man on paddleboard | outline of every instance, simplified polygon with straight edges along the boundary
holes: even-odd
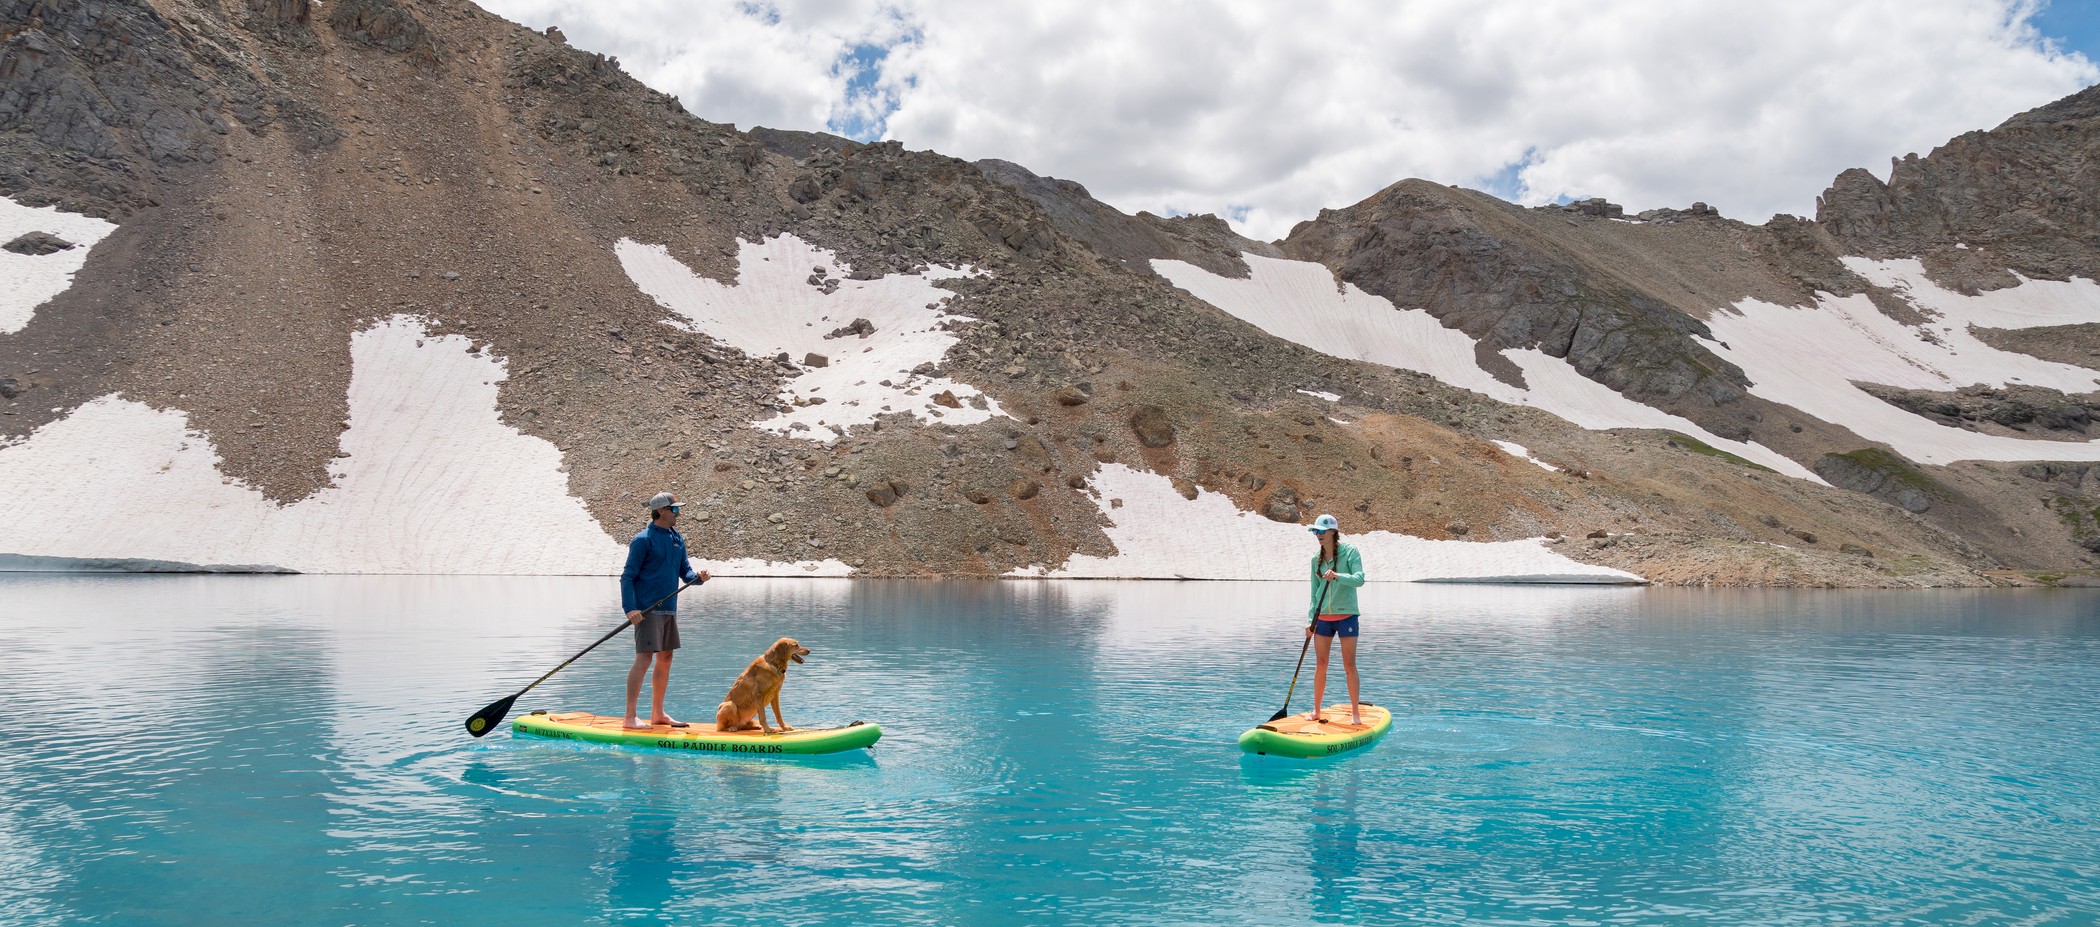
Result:
[[[710,577],[706,571],[695,572],[687,555],[684,537],[675,529],[681,507],[672,493],[658,493],[649,500],[650,523],[632,539],[621,579],[622,606],[635,630],[636,657],[627,677],[624,728],[647,729],[655,725],[688,726],[671,718],[663,709],[673,654],[679,646],[675,593],[682,581],[703,583]],[[652,690],[652,711],[649,723],[638,720],[637,705],[642,681],[652,662],[655,668]],[[664,601],[645,613],[641,603]]]

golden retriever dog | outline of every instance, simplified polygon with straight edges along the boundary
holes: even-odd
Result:
[[[725,732],[757,729],[770,734],[777,730],[764,725],[764,711],[769,704],[779,724],[778,732],[794,731],[781,714],[780,695],[789,662],[800,663],[811,651],[792,638],[781,638],[750,663],[735,681],[716,713],[716,729]]]

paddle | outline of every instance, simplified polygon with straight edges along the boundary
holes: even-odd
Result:
[[[609,631],[596,641],[516,693],[488,705],[465,722],[466,729],[475,738],[481,737],[501,722],[517,699],[528,691],[630,626],[630,622],[624,620],[621,624]],[[647,612],[655,609],[696,583],[688,582],[641,611]]]
[[[1295,685],[1299,677],[1313,634],[1307,633],[1301,649],[1301,653],[1289,688],[1284,706],[1265,723],[1271,723],[1284,719],[1289,713],[1289,707],[1295,691]],[[1323,579],[1323,590],[1319,609],[1315,613],[1315,617],[1324,612],[1328,594],[1331,590],[1332,582]]]

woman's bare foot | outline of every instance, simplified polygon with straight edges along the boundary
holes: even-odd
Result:
[[[647,730],[653,727],[653,723],[643,722],[634,717],[628,717],[623,722],[623,728],[629,730]]]
[[[674,728],[683,728],[688,726],[686,723],[677,721],[666,715],[661,715],[651,720],[651,724],[667,726]]]

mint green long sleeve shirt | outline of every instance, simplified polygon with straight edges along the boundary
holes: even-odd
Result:
[[[1321,614],[1351,615],[1360,613],[1355,589],[1365,583],[1365,574],[1360,555],[1354,546],[1341,541],[1337,546],[1336,558],[1330,568],[1336,572],[1338,578],[1330,582],[1321,578],[1320,554],[1316,552],[1312,559],[1309,571],[1312,581],[1310,593],[1309,620]],[[1323,594],[1327,600],[1322,608]]]

